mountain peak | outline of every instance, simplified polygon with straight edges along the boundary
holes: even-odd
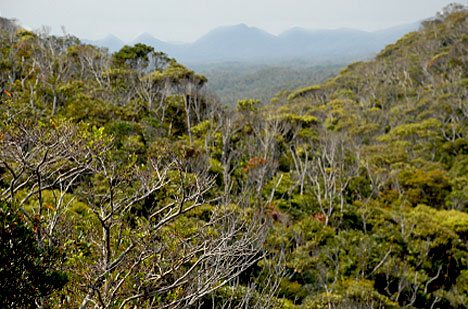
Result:
[[[240,23],[232,26],[230,27],[237,28],[246,29],[253,28],[244,23]]]
[[[149,38],[154,39],[154,36],[147,32],[144,32],[140,34],[135,38]]]
[[[101,40],[106,41],[110,41],[121,42],[123,44],[124,42],[119,38],[113,34],[109,34],[107,35]]]
[[[138,35],[133,41],[132,39],[131,44],[142,43],[148,45],[159,45],[164,44],[161,40],[157,39],[152,35],[149,33],[145,32]]]

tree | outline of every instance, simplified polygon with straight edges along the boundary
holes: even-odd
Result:
[[[325,226],[329,223],[330,218],[337,208],[342,215],[346,201],[345,194],[350,181],[355,175],[357,171],[357,166],[350,158],[347,152],[346,137],[340,133],[328,132],[324,132],[320,141],[311,147],[312,153],[308,162],[309,166],[307,175],[311,185],[311,191],[317,202],[321,213],[325,219]]]
[[[35,308],[47,303],[47,297],[55,291],[60,290],[68,281],[67,275],[58,268],[59,262],[64,257],[55,246],[51,245],[47,246],[38,242],[35,233],[21,217],[12,205],[0,201],[0,306],[6,308]]]

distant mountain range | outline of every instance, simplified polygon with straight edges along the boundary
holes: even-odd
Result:
[[[130,42],[124,42],[112,34],[98,41],[82,40],[86,43],[108,48],[112,52],[118,50],[126,44],[131,45],[138,43],[142,43],[152,46],[157,50],[164,52],[182,62],[191,64],[204,63],[211,63],[229,61],[245,61],[268,62],[280,60],[284,61],[296,59],[304,59],[322,61],[341,61],[345,62],[356,59],[367,57],[379,51],[386,45],[393,42],[407,33],[418,29],[421,23],[413,23],[373,32],[350,29],[320,30],[311,30],[295,27],[276,36],[256,27],[250,27],[244,24],[216,28],[192,43],[170,43],[159,40],[147,33],[142,34]]]

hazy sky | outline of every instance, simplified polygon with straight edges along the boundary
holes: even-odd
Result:
[[[436,12],[454,0],[0,0],[0,16],[19,19],[20,24],[35,29],[45,25],[50,26],[54,33],[60,33],[61,26],[64,26],[67,32],[82,38],[96,39],[101,38],[110,33],[114,34],[124,40],[130,40],[143,32],[147,32],[162,40],[173,41],[192,41],[219,25],[229,25],[242,23],[261,28],[275,35],[294,26],[309,28],[353,28],[365,30],[375,30],[412,22],[435,15]],[[457,1],[466,4],[466,0]]]

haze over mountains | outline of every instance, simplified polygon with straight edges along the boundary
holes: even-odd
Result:
[[[398,26],[379,31],[372,32],[350,29],[320,30],[312,30],[296,27],[288,30],[276,36],[258,28],[241,24],[216,28],[192,43],[170,43],[159,40],[148,33],[142,34],[130,42],[124,42],[115,36],[110,35],[101,40],[93,41],[84,41],[115,51],[127,44],[143,43],[152,46],[157,50],[162,51],[184,63],[209,63],[231,61],[243,61],[270,62],[276,60],[309,59],[313,58],[317,61],[334,61],[339,60],[344,62],[367,57],[378,51],[388,44],[395,41],[406,33],[417,30],[420,22]]]

